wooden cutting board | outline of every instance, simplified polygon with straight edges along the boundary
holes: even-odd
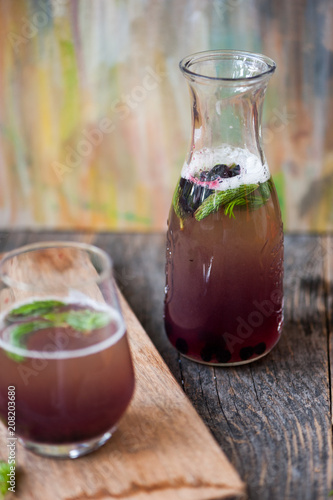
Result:
[[[17,445],[17,489],[15,494],[8,493],[8,499],[25,500],[109,500],[113,499],[144,500],[199,500],[246,499],[245,486],[211,435],[172,375],[123,297],[119,293],[130,342],[136,374],[136,390],[131,404],[110,441],[96,452],[75,460],[60,460],[40,457]],[[7,436],[5,427],[0,423],[0,459],[7,460]]]

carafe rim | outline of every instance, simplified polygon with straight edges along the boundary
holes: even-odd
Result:
[[[272,76],[276,68],[276,64],[272,58],[262,54],[248,51],[229,49],[231,50],[219,49],[217,50],[210,50],[193,53],[181,59],[179,66],[182,73],[186,78],[192,81],[197,81],[208,84],[215,84],[220,82],[226,85],[240,84],[238,83],[249,84],[254,83]],[[242,69],[246,68],[246,62],[249,66],[249,69],[254,73],[247,76],[214,76],[193,70],[193,66],[198,66],[199,63],[212,62],[219,63],[227,61],[243,62]]]

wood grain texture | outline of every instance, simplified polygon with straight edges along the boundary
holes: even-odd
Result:
[[[331,402],[331,408],[332,422],[333,420],[332,410],[333,390],[333,320],[333,236],[327,236],[323,242],[324,267],[325,279],[325,288],[326,310],[326,318],[327,328],[329,339],[329,349],[330,371]]]
[[[327,500],[332,484],[332,439],[331,380],[333,352],[331,337],[333,329],[333,236],[287,236],[285,248],[285,325],[281,340],[269,355],[255,363],[242,367],[224,369],[212,368],[194,363],[180,356],[169,344],[164,333],[163,318],[165,239],[163,234],[105,234],[96,235],[94,242],[111,253],[114,261],[118,283],[131,306],[181,386],[242,478],[247,483],[250,500]],[[26,232],[8,236],[2,243],[9,248],[26,242],[54,238],[54,233],[42,233]],[[57,238],[84,240],[93,236],[84,234],[56,233]]]
[[[133,269],[137,269],[138,280],[145,280],[145,299],[138,297],[133,283],[129,281],[123,285],[124,292],[172,371],[217,440],[248,486],[249,496],[252,500],[308,499],[326,499],[332,483],[332,443],[328,340],[324,272],[324,237],[308,236],[286,236],[285,255],[285,326],[281,340],[271,354],[256,363],[237,368],[219,369],[196,364],[180,356],[169,346],[164,334],[162,320],[164,275],[164,238],[157,235],[142,236],[137,235],[133,244]],[[129,248],[130,236],[123,235],[125,246]],[[121,259],[116,258],[121,273],[124,265]],[[105,236],[105,245],[110,236]],[[128,266],[129,255],[126,260]]]
[[[18,488],[15,498],[25,500],[84,500],[93,499],[106,500],[117,499],[150,500],[200,500],[245,499],[245,486],[178,385],[123,297],[119,297],[127,326],[136,374],[136,388],[133,400],[110,442],[93,454],[75,461],[46,459],[32,454],[18,444],[17,451],[17,462],[22,475],[18,479]],[[1,424],[0,433],[0,457],[6,460],[6,430]],[[76,264],[73,260],[73,271]],[[94,288],[90,293],[96,293]]]

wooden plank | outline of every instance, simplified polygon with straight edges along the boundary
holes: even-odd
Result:
[[[250,498],[254,500],[306,499],[327,498],[332,483],[332,445],[326,319],[326,311],[323,275],[323,238],[314,236],[287,236],[285,257],[285,326],[281,340],[269,356],[254,364],[238,368],[216,369],[193,363],[177,355],[165,339],[162,320],[164,271],[164,236],[159,238],[155,235],[135,236],[123,235],[122,243],[127,249],[127,261],[132,260],[133,267],[126,270],[136,272],[136,278],[124,284],[124,292],[151,336],[151,325],[153,320],[156,342],[168,365],[221,446],[248,486]],[[140,281],[145,295],[143,311],[141,299],[136,295],[134,283]],[[113,236],[105,235],[103,245],[113,248]],[[116,262],[122,270],[121,258],[116,250]],[[130,259],[130,241],[136,242]],[[149,281],[143,277],[149,274]],[[123,246],[119,240],[116,245]]]
[[[184,500],[245,499],[245,487],[234,470],[174,379],[125,300],[120,297],[130,340],[136,371],[136,389],[134,398],[111,441],[95,453],[74,461],[67,460],[59,461],[36,456],[18,445],[17,458],[20,471],[19,486],[14,498],[28,500],[78,500],[97,499],[104,500],[121,498],[161,500],[180,498]],[[6,460],[6,429],[1,425],[1,458]]]
[[[324,273],[325,279],[324,284],[325,288],[326,310],[326,318],[327,328],[329,339],[329,349],[330,371],[331,404],[331,410],[332,412],[333,390],[333,235],[328,235],[323,238],[324,269]],[[333,422],[333,414],[332,416],[332,424]]]
[[[328,372],[328,360],[321,248],[320,238],[306,237],[288,237],[286,242],[285,325],[281,340],[269,356],[251,365],[225,370],[194,366],[183,359],[181,363],[184,385],[190,398],[233,464],[249,487],[249,498],[262,500],[327,498],[332,479],[332,438],[330,420],[330,402]]]
[[[96,235],[95,242],[113,255],[119,284],[136,315],[155,344],[174,375],[230,460],[248,486],[250,500],[308,500],[328,498],[328,492],[332,487],[332,434],[331,430],[329,353],[327,347],[327,324],[332,334],[333,288],[332,237],[286,235],[285,268],[285,327],[281,340],[271,354],[254,364],[233,369],[215,369],[193,363],[179,356],[167,341],[163,326],[164,267],[165,239],[164,234],[104,234]],[[57,238],[83,240],[87,234],[26,232],[11,236],[7,242],[7,247],[20,242]],[[331,250],[326,254],[325,241]]]

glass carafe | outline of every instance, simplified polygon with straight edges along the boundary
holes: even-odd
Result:
[[[280,209],[276,192],[261,144],[261,119],[263,102],[268,82],[275,70],[275,63],[266,56],[238,51],[208,51],[187,56],[179,64],[189,86],[192,109],[192,132],[189,150],[173,198],[168,221],[165,302],[165,327],[169,340],[181,354],[195,361],[215,365],[238,365],[251,362],[267,354],[279,340],[283,322],[283,233]]]

